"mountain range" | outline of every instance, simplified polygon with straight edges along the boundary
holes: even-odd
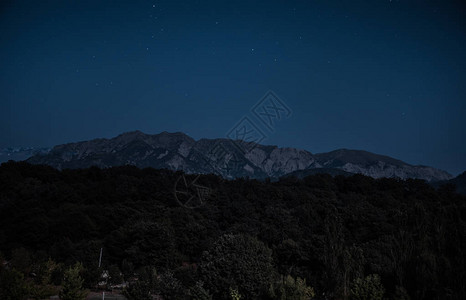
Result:
[[[5,162],[11,160],[16,161],[20,161],[25,160],[37,154],[45,154],[49,152],[51,148],[47,148],[25,147],[7,147],[9,148],[4,148],[0,149],[0,163]]]
[[[103,168],[122,165],[134,165],[141,168],[147,167],[162,168],[173,170],[182,170],[187,173],[213,173],[229,178],[246,177],[260,179],[269,177],[278,178],[287,175],[305,176],[306,174],[327,173],[334,175],[355,174],[362,174],[375,178],[388,177],[424,179],[429,182],[450,180],[454,177],[447,172],[432,167],[412,165],[390,157],[359,150],[341,149],[325,153],[314,154],[305,150],[257,144],[237,140],[221,139],[204,139],[196,140],[181,132],[172,133],[164,132],[152,135],[137,131],[120,134],[116,137],[109,139],[104,138],[54,146],[51,150],[35,154],[26,161],[35,164],[46,164],[59,169],[72,168],[84,168],[92,166],[97,166]]]

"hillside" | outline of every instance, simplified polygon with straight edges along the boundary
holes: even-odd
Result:
[[[280,287],[280,275],[304,278],[315,292],[315,299],[341,299],[355,279],[378,273],[387,298],[392,299],[408,294],[413,299],[461,299],[465,296],[466,198],[447,190],[437,190],[421,180],[375,179],[363,175],[344,176],[314,175],[303,179],[283,178],[275,182],[239,179],[230,181],[214,175],[195,176],[173,171],[126,166],[103,169],[95,168],[60,171],[47,166],[11,162],[0,165],[0,250],[13,267],[28,274],[51,258],[56,262],[71,265],[78,261],[84,264],[85,287],[95,285],[99,251],[103,248],[103,268],[120,271],[127,280],[136,276],[155,294],[173,295],[174,291],[166,289],[176,283],[180,299],[189,299],[188,295],[200,280],[215,299],[229,299],[228,288],[234,285],[246,299],[265,299],[269,286]],[[185,193],[203,197],[201,202],[189,208],[175,195],[185,187]],[[150,277],[144,277],[154,268],[160,276],[156,285],[150,285]],[[199,188],[208,191],[201,194]]]

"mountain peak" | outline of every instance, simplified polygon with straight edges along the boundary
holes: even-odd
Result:
[[[116,138],[121,137],[130,137],[141,136],[146,135],[146,134],[139,130],[133,130],[135,131],[130,131],[119,134]]]
[[[137,135],[142,134],[146,134],[139,130],[133,130],[131,131],[125,132],[119,135],[124,135],[139,134]]]
[[[410,165],[400,160],[398,160],[388,156],[373,153],[363,150],[358,150],[342,148],[325,153],[316,154],[320,159],[325,161],[327,167],[338,167],[339,164],[345,163],[349,163],[361,165],[369,165],[381,162],[392,165],[397,166]]]
[[[182,132],[170,132],[164,131],[155,135],[159,136],[163,136],[180,137],[193,139],[191,137],[186,134]]]

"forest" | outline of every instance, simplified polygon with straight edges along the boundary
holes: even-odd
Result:
[[[108,286],[128,282],[122,293],[130,300],[161,299],[460,299],[466,299],[466,196],[456,194],[453,186],[447,184],[436,188],[421,180],[375,179],[360,175],[344,177],[319,174],[300,179],[291,177],[276,181],[243,179],[227,180],[215,175],[192,175],[166,170],[125,166],[102,169],[96,167],[60,171],[48,166],[9,161],[0,166],[0,299],[47,299],[52,295],[60,294],[61,299],[85,299],[85,292],[96,288],[105,269],[108,274]],[[181,177],[193,181],[207,190],[201,203],[193,207],[182,205],[176,198],[176,184]],[[101,266],[97,265],[102,248]]]

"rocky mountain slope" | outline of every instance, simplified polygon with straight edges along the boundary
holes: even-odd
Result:
[[[227,178],[246,177],[255,178],[278,177],[298,171],[305,170],[316,170],[307,172],[316,173],[320,169],[324,173],[328,170],[339,170],[343,172],[364,174],[376,178],[384,177],[415,178],[431,181],[447,180],[453,178],[447,172],[430,167],[422,166],[414,166],[392,158],[363,151],[341,149],[326,153],[314,154],[307,151],[293,148],[280,148],[276,146],[256,145],[252,148],[250,143],[225,139],[202,139],[197,141],[183,133],[172,133],[164,132],[153,135],[145,134],[139,131],[135,131],[122,134],[112,139],[99,139],[56,146],[47,153],[35,155],[27,160],[29,163],[50,165],[59,169],[70,168],[86,168],[94,165],[103,168],[120,165],[134,165],[142,168],[146,167],[163,168],[174,170],[182,170],[188,173],[214,173]]]

